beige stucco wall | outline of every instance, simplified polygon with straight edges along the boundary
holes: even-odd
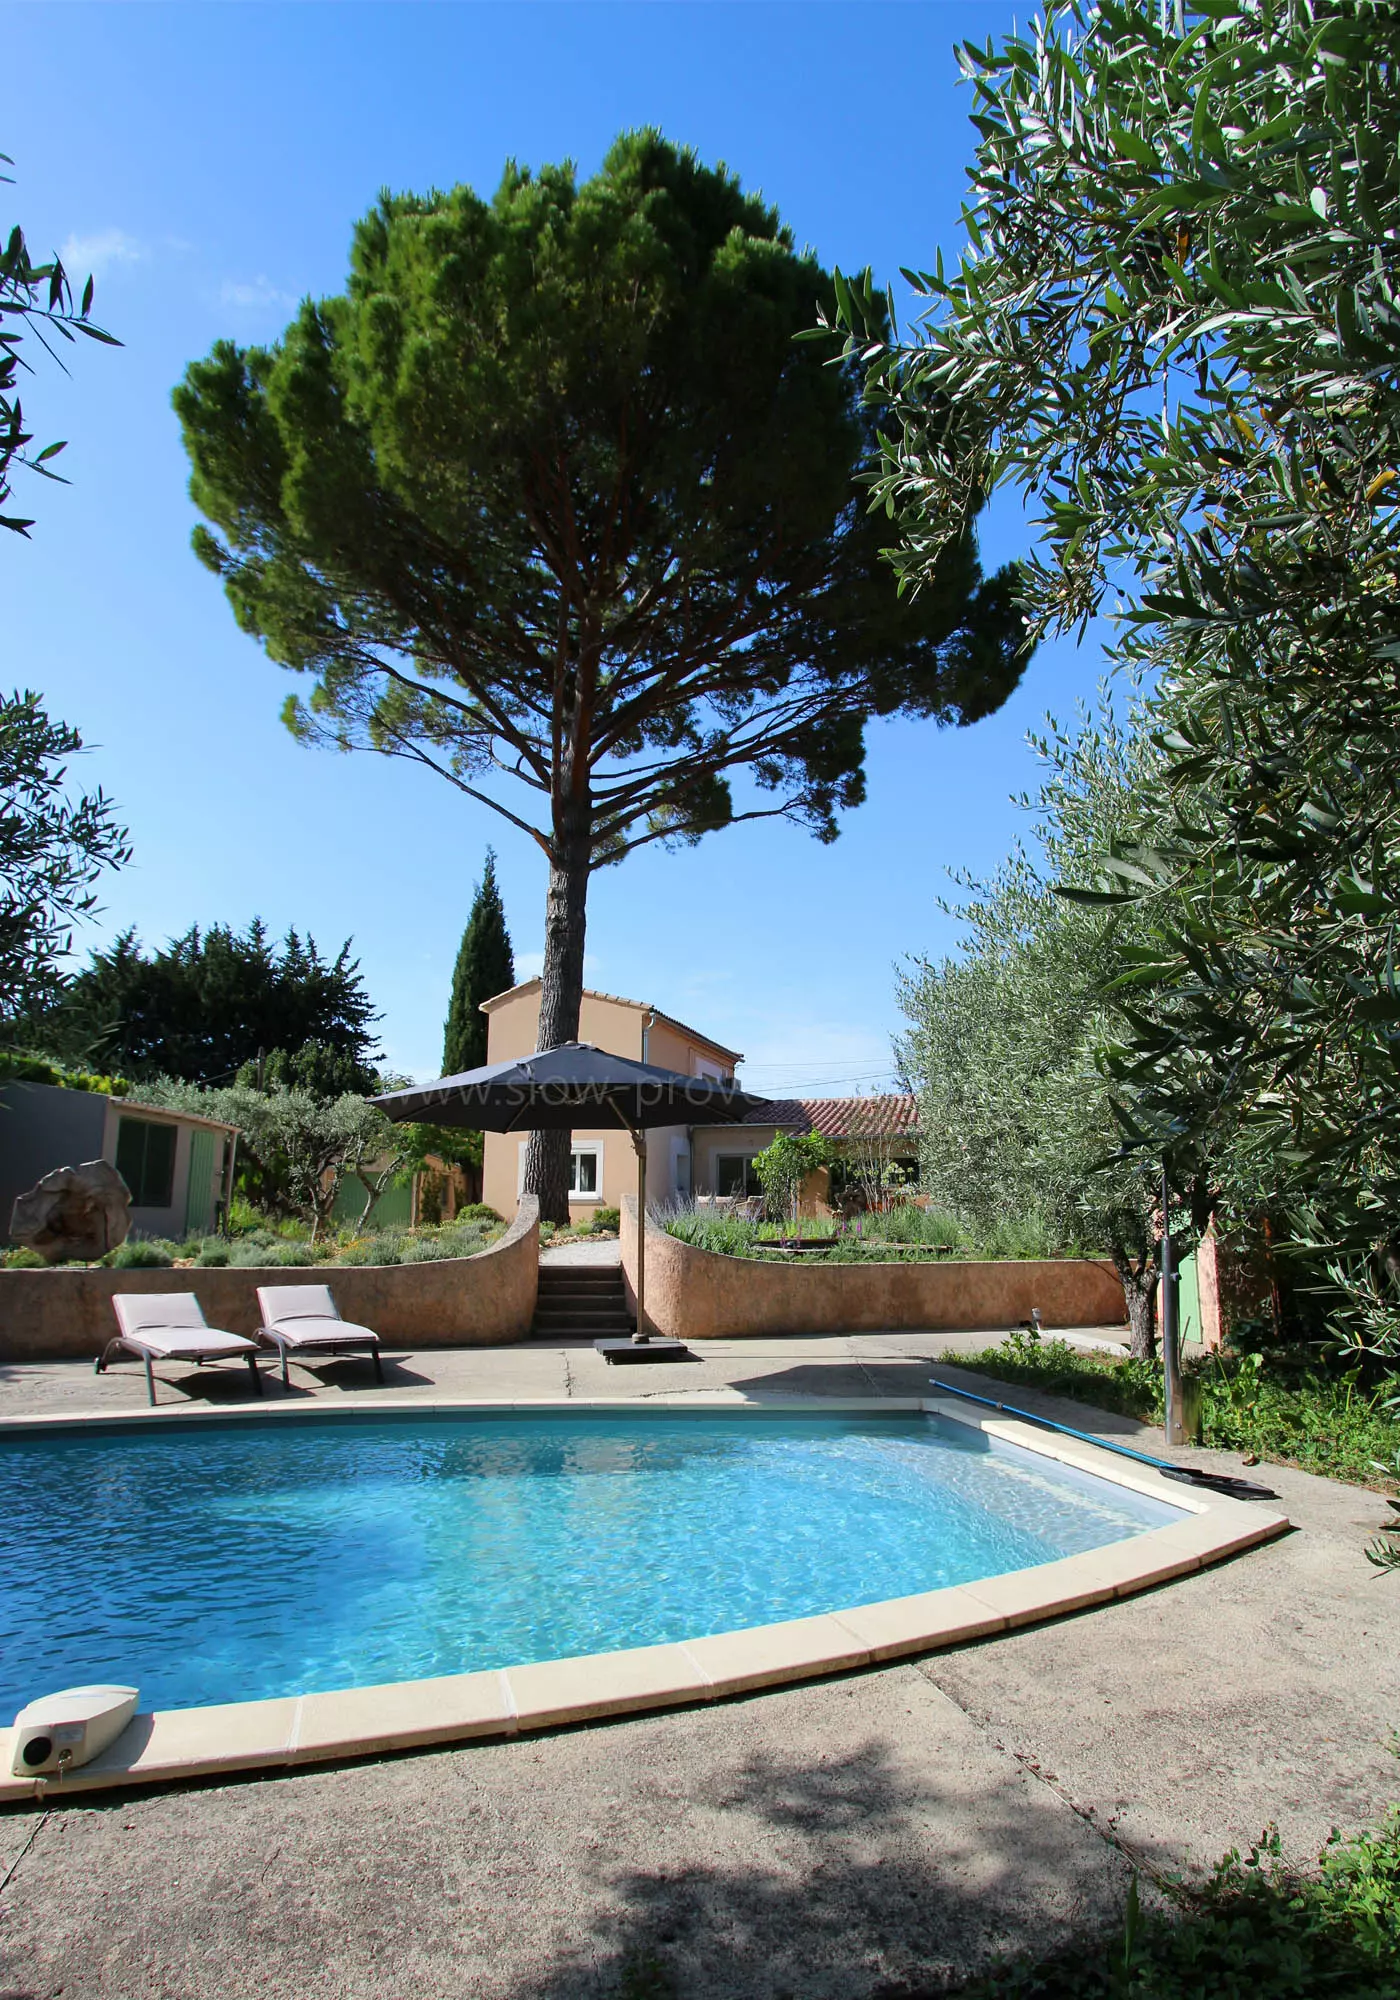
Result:
[[[582,1001],[579,1040],[634,1061],[645,1061],[689,1075],[733,1071],[719,1046],[683,1033],[679,1026],[642,1005],[587,991]],[[488,1063],[508,1061],[533,1053],[537,1042],[540,998],[539,981],[532,981],[488,1003]],[[602,1151],[599,1199],[570,1202],[571,1221],[586,1221],[599,1206],[619,1207],[624,1195],[637,1193],[637,1160],[630,1133],[615,1129],[577,1128],[573,1141],[597,1146]],[[513,1215],[517,1204],[524,1133],[485,1134],[482,1199],[504,1216]],[[677,1191],[677,1150],[689,1157],[690,1141],[685,1127],[655,1129],[648,1134],[647,1195],[650,1202],[665,1202]]]
[[[246,1336],[257,1332],[257,1286],[327,1283],[343,1318],[371,1327],[388,1343],[418,1347],[494,1345],[519,1341],[529,1334],[538,1286],[538,1207],[530,1198],[500,1242],[470,1258],[391,1266],[294,1268],[110,1270],[98,1269],[0,1270],[0,1363],[94,1357],[117,1331],[110,1301],[115,1294],[194,1291],[209,1325]]]
[[[717,1255],[680,1242],[649,1220],[646,1259],[646,1308],[655,1331],[685,1341],[779,1334],[961,1329],[999,1331],[1029,1319],[1032,1308],[1039,1308],[1046,1328],[1123,1324],[1124,1291],[1110,1264],[1075,1260],[1001,1260],[839,1265],[773,1263]],[[636,1206],[634,1197],[623,1205],[621,1250],[630,1303],[635,1310]]]

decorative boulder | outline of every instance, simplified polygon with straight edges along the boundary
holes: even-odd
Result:
[[[32,1189],[15,1199],[9,1232],[13,1243],[32,1248],[51,1265],[69,1260],[96,1261],[125,1240],[130,1228],[130,1193],[123,1178],[109,1162],[99,1160],[49,1171]]]

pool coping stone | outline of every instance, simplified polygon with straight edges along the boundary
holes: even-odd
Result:
[[[0,1420],[0,1437],[74,1429],[122,1430],[255,1419],[373,1423],[385,1414],[493,1415],[515,1410],[645,1415],[722,1414],[731,1420],[777,1414],[896,1415],[922,1411],[1163,1501],[1178,1512],[1172,1523],[1096,1550],[994,1577],[791,1620],[675,1642],[411,1681],[137,1715],[110,1748],[88,1764],[59,1778],[11,1776],[14,1729],[0,1729],[0,1803],[47,1801],[98,1790],[254,1770],[277,1770],[541,1730],[727,1697],[963,1644],[1122,1598],[1194,1572],[1289,1531],[1289,1517],[1272,1508],[1185,1486],[1103,1448],[1019,1421],[982,1415],[950,1398],[778,1398],[725,1403],[682,1395],[646,1399],[576,1398],[421,1400],[396,1398],[367,1412],[303,1403],[279,1409],[67,1413]]]

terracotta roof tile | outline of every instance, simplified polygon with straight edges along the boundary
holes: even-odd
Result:
[[[773,1100],[753,1110],[742,1122],[753,1125],[770,1125],[806,1132],[817,1132],[834,1140],[863,1134],[883,1138],[918,1137],[918,1101],[912,1094],[889,1094],[880,1096],[794,1100]]]

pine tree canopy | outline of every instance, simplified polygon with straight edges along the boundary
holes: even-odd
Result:
[[[283,712],[302,740],[377,750],[427,767],[531,837],[549,862],[539,1045],[577,1036],[590,873],[650,842],[685,843],[740,820],[785,816],[832,840],[840,813],[863,800],[865,728],[873,716],[966,723],[998,709],[1019,680],[1028,653],[1011,570],[982,578],[968,502],[920,589],[900,596],[881,551],[886,528],[858,480],[879,451],[857,364],[799,336],[836,303],[833,281],[760,198],[650,130],[624,134],[589,181],[562,165],[531,172],[511,162],[491,202],[462,186],[424,196],[386,194],[355,230],[346,292],[304,305],[278,344],[245,349],[221,340],[174,393],[201,513],[195,550],[222,578],[239,625],[313,686]],[[535,1135],[525,1177],[553,1220],[565,1213],[566,1141]]]
[[[596,866],[652,839],[693,838],[736,817],[729,774],[747,767],[780,802],[757,810],[795,815],[831,838],[837,809],[860,801],[865,718],[901,712],[963,722],[997,709],[1020,677],[1023,635],[1006,572],[984,583],[966,521],[924,592],[900,600],[880,555],[884,529],[853,481],[876,443],[852,370],[794,338],[832,296],[831,279],[756,196],[648,131],[620,138],[597,177],[580,185],[570,167],[508,168],[493,202],[466,189],[385,197],[355,231],[347,292],[304,305],[277,346],[243,349],[221,340],[174,396],[193,466],[192,496],[218,533],[197,530],[196,550],[223,578],[237,618],[279,662],[314,679],[311,703],[289,702],[288,721],[301,735],[423,760],[525,827],[553,857],[562,788],[587,806],[587,857]],[[504,807],[493,783],[507,769],[541,807]]]
[[[482,1065],[487,1061],[487,1017],[480,1011],[482,1002],[515,985],[513,953],[497,879],[494,852],[488,847],[483,878],[478,887],[455,964],[447,1019],[445,1024],[442,1074],[451,1076]]]

